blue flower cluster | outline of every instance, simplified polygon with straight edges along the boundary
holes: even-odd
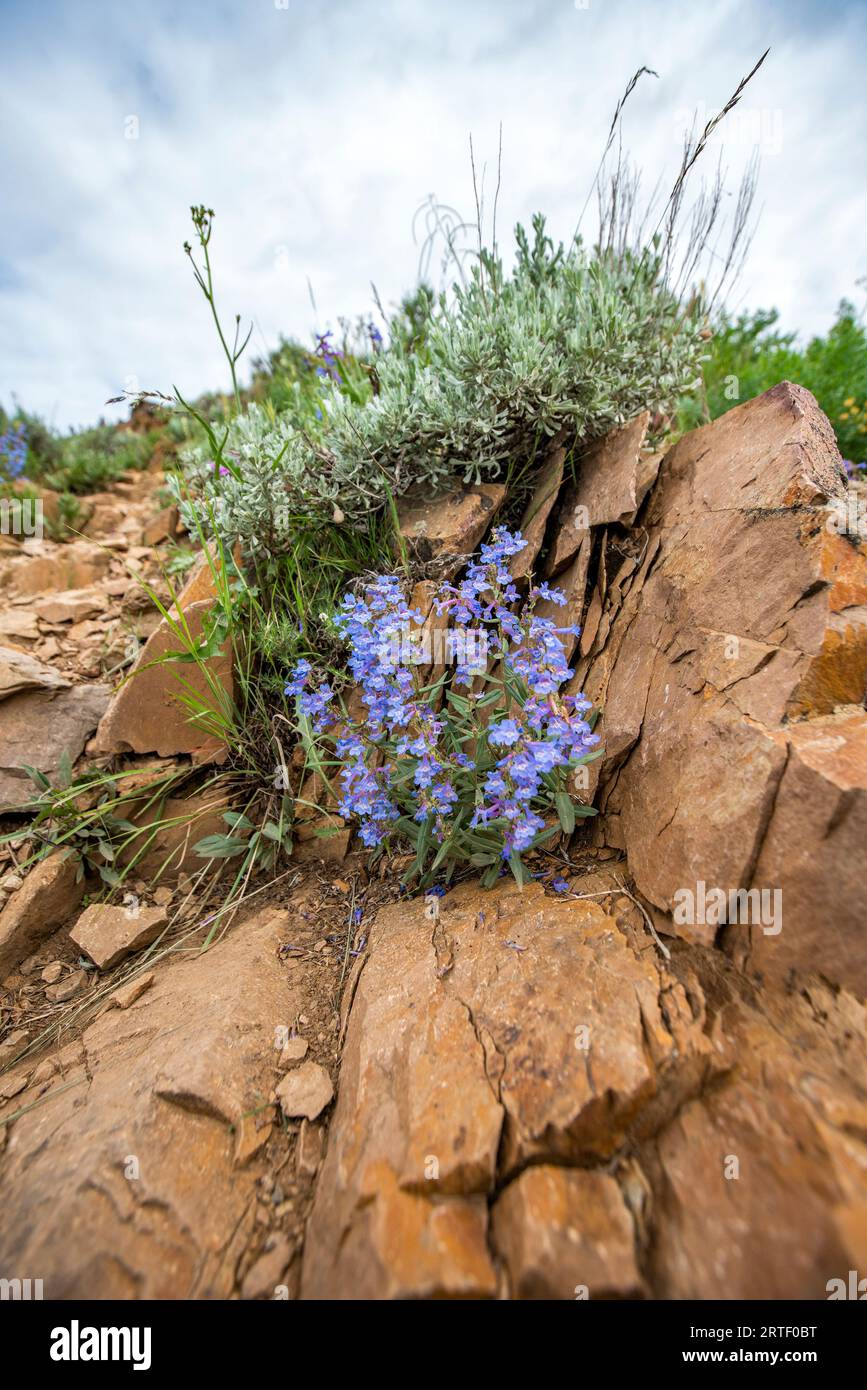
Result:
[[[323,379],[330,379],[339,382],[341,378],[338,364],[343,357],[341,350],[332,344],[332,334],[330,330],[319,336],[315,353],[321,364],[317,366],[316,371],[318,376]]]
[[[10,424],[5,432],[0,435],[0,466],[9,478],[18,478],[23,473],[26,466],[27,452],[26,426],[23,421],[14,424]]]
[[[331,701],[334,695],[328,682],[321,682],[315,689],[308,686],[313,672],[309,662],[302,659],[296,665],[292,678],[285,688],[285,694],[296,696],[299,712],[310,719],[313,727],[318,732],[323,731],[332,720]]]
[[[475,809],[471,826],[502,819],[506,822],[503,849],[504,858],[527,849],[546,823],[531,805],[542,793],[544,777],[558,767],[568,767],[600,742],[582,716],[591,706],[584,695],[558,695],[561,686],[575,674],[568,666],[561,636],[580,633],[576,627],[557,627],[552,620],[537,616],[533,609],[540,598],[561,606],[566,603],[563,594],[545,584],[531,588],[528,604],[519,617],[514,610],[518,595],[507,561],[527,545],[521,536],[496,527],[490,543],[481,547],[480,560],[469,567],[465,579],[438,602],[438,612],[449,613],[459,622],[475,621],[493,626],[489,641],[494,650],[502,655],[506,668],[524,684],[529,696],[507,717],[489,727],[487,737],[493,747],[506,750],[484,781],[484,800]]]
[[[483,632],[487,649],[504,665],[500,718],[485,729],[474,706],[484,693],[475,689],[479,668],[458,662],[452,685],[471,688],[464,700],[469,727],[458,728],[447,714],[437,713],[417,686],[407,652],[406,633],[423,618],[406,604],[397,576],[382,576],[368,586],[363,597],[346,594],[335,625],[350,645],[349,664],[367,710],[367,720],[340,731],[335,749],[343,764],[341,814],[360,818],[362,839],[369,847],[380,844],[401,814],[397,802],[411,780],[414,821],[430,825],[434,839],[442,844],[454,827],[454,814],[470,801],[470,829],[489,825],[500,831],[504,859],[527,849],[546,824],[536,808],[546,792],[545,779],[558,768],[569,768],[600,741],[583,717],[591,703],[582,695],[560,695],[560,687],[571,677],[561,637],[578,629],[559,627],[534,613],[538,599],[563,604],[563,595],[545,585],[532,588],[523,610],[508,562],[527,545],[522,536],[497,527],[460,583],[440,585],[433,608],[459,628]],[[319,730],[336,717],[329,711],[330,689],[325,683],[313,689],[311,664],[300,661],[287,688]],[[485,740],[496,756],[478,787],[472,779]],[[463,742],[476,746],[476,762],[464,751]]]
[[[444,820],[459,797],[449,775],[450,761],[439,749],[444,726],[428,702],[418,697],[412,668],[405,663],[409,625],[422,623],[422,615],[410,609],[403,597],[397,576],[384,576],[368,586],[364,599],[346,594],[335,625],[351,645],[350,668],[359,685],[368,713],[365,732],[372,744],[384,738],[392,741],[395,758],[412,760],[416,807],[413,818],[421,824],[432,818],[438,839],[445,832]],[[351,733],[338,744],[338,757],[345,750],[352,760],[344,778],[345,795],[341,813],[361,816],[364,843],[380,844],[389,823],[400,815],[384,790],[390,783],[389,765],[364,774],[364,744],[357,733]],[[365,807],[373,789],[370,777],[376,777],[377,813],[365,823]]]

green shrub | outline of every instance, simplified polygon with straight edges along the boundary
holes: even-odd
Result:
[[[779,332],[777,310],[748,312],[733,320],[723,316],[716,325],[704,371],[704,400],[697,398],[682,402],[679,415],[681,428],[690,429],[704,420],[716,418],[738,403],[755,397],[787,378],[810,389],[834,426],[843,457],[859,465],[867,459],[867,329],[856,317],[852,304],[842,301],[835,321],[827,335],[813,337],[804,349],[797,345],[797,334]]]
[[[230,424],[226,441],[217,448],[190,451],[183,462],[193,501],[178,494],[189,525],[198,499],[210,525],[228,545],[240,537],[247,553],[279,554],[292,549],[299,517],[359,519],[419,483],[434,488],[456,478],[475,481],[514,477],[563,426],[574,437],[595,435],[647,408],[665,413],[698,381],[702,348],[700,312],[686,313],[665,285],[658,257],[587,252],[578,240],[568,252],[550,241],[541,216],[534,219],[532,243],[519,226],[515,270],[507,276],[500,260],[483,251],[466,283],[456,285],[453,297],[415,302],[412,333],[397,333],[375,359],[375,379],[369,392],[349,379],[346,357],[338,352],[336,370],[318,369],[322,420],[299,427],[297,409],[279,416],[254,405]],[[428,306],[425,328],[419,325],[420,304]]]
[[[23,424],[27,445],[27,454],[25,468],[26,476],[34,481],[41,478],[46,471],[58,465],[62,454],[61,441],[57,434],[37,415],[17,408],[11,417],[0,407],[0,435],[14,422],[17,425]]]
[[[149,434],[138,434],[102,425],[78,434],[71,435],[62,441],[60,463],[42,476],[46,485],[54,490],[80,496],[101,491],[132,469],[142,469],[146,467],[153,448],[153,437]]]

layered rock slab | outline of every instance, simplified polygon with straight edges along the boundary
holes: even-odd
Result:
[[[188,754],[196,761],[224,761],[227,750],[219,730],[232,716],[234,693],[233,655],[229,638],[201,665],[191,661],[177,663],[170,654],[185,651],[185,643],[202,641],[217,603],[215,560],[203,555],[192,571],[170,614],[172,622],[163,617],[140,653],[131,672],[114,693],[96,732],[95,749],[102,752],[156,753],[161,756]]]
[[[25,689],[4,699],[0,705],[0,809],[22,807],[39,796],[39,790],[24,770],[24,765],[34,767],[52,782],[56,781],[64,755],[73,765],[84,750],[87,739],[97,726],[110,698],[109,688],[101,683],[57,689]]]
[[[591,900],[555,901],[536,885],[483,892],[468,884],[447,895],[435,920],[418,901],[387,910],[372,928],[369,956],[354,980],[337,1109],[306,1239],[301,1288],[303,1298],[824,1298],[827,1281],[858,1265],[867,1177],[867,1015],[855,998],[816,982],[801,994],[755,988],[722,952],[679,941],[665,963],[626,899],[612,891],[610,916]]]
[[[845,498],[845,481],[831,427],[805,389],[786,383],[683,438],[666,456],[637,521],[642,557],[613,583],[607,580],[603,553],[585,626],[575,683],[604,708],[601,730],[605,752],[597,803],[602,812],[593,834],[627,851],[636,883],[670,930],[704,942],[714,941],[720,923],[677,924],[674,914],[678,893],[703,883],[725,892],[764,886],[782,894],[783,930],[756,942],[755,967],[780,975],[792,969],[818,970],[863,994],[867,989],[866,917],[862,892],[846,866],[857,850],[862,802],[867,790],[860,754],[867,665],[867,550],[834,528],[832,506]],[[826,776],[821,758],[813,757],[810,774],[795,775],[804,723],[828,717],[849,706],[834,772]],[[820,893],[808,904],[802,869],[809,856],[844,890],[834,907],[838,930],[824,933]],[[793,800],[808,782],[826,813],[802,816],[797,854],[781,851],[781,827],[795,816]],[[772,849],[763,848],[776,820]]]
[[[637,1263],[634,1223],[615,1178],[604,1173],[544,1165],[531,1167],[505,1189],[492,1210],[493,1240],[507,1268],[514,1299],[628,1298],[641,1295],[642,1282]]]
[[[75,855],[60,850],[46,857],[33,866],[20,889],[13,894],[0,912],[0,981],[41,945],[80,904],[86,885]]]
[[[735,1062],[723,1085],[712,1086],[684,1106],[667,1127],[640,1149],[639,1158],[652,1190],[645,1272],[655,1296],[670,1299],[826,1299],[829,1281],[864,1265],[867,1249],[860,1220],[867,1192],[867,1016],[855,998],[816,981],[799,994],[764,988],[753,996],[747,983],[717,952],[689,949],[698,966],[703,992],[716,1000],[715,1035]]]
[[[336,1115],[308,1232],[302,1280],[303,1298],[491,1297],[497,1288],[497,1262],[491,1247],[487,1204],[498,1184],[545,1157],[568,1163],[593,1163],[609,1159],[629,1135],[656,1125],[702,1085],[714,1062],[702,1021],[683,986],[646,954],[636,954],[614,921],[592,902],[557,903],[535,885],[483,893],[471,884],[449,893],[432,919],[419,901],[387,910],[372,929],[370,953],[357,978],[346,1038]]]
[[[490,527],[506,496],[506,485],[482,483],[435,494],[429,490],[418,488],[408,493],[398,501],[397,507],[400,536],[413,544],[418,557],[424,561],[442,560],[446,567],[443,572],[454,572],[458,567],[458,557],[471,553]]]
[[[264,1104],[273,1083],[274,1035],[298,1011],[278,958],[282,915],[266,911],[236,927],[227,939],[204,954],[165,969],[147,991],[124,1007],[106,1010],[64,1054],[49,1087],[24,1088],[1,1113],[25,1109],[11,1124],[0,1165],[5,1211],[0,1234],[0,1268],[40,1270],[47,1298],[226,1298],[233,1291],[237,1264],[255,1222],[255,1175],[233,1166],[233,1129]]]

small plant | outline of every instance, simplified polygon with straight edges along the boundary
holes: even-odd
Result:
[[[18,479],[25,471],[27,456],[27,433],[24,421],[19,420],[9,424],[0,434],[0,476],[10,480]]]
[[[59,437],[41,418],[16,406],[14,413],[11,417],[0,407],[0,435],[8,438],[11,434],[19,440],[15,465],[18,471],[13,474],[4,469],[2,459],[4,449],[0,443],[0,474],[8,477],[21,476],[22,472],[30,479],[38,479],[48,470],[56,466],[60,462],[61,450]],[[25,447],[21,451],[21,441]]]
[[[126,817],[130,809],[153,795],[157,786],[164,787],[166,779],[156,779],[152,791],[146,794],[125,795],[118,789],[122,779],[100,772],[86,772],[75,778],[68,756],[63,753],[54,786],[43,772],[30,766],[23,766],[38,792],[28,809],[33,813],[33,821],[18,836],[36,847],[28,863],[36,861],[57,850],[75,854],[78,861],[77,876],[79,880],[88,872],[98,875],[108,888],[119,887],[153,832],[152,826],[142,831]],[[16,835],[4,837],[14,842]]]
[[[578,240],[568,250],[547,237],[543,218],[535,218],[531,237],[518,227],[516,265],[510,276],[496,255],[483,250],[467,281],[435,303],[424,295],[418,305],[429,316],[416,335],[425,339],[422,352],[399,331],[375,354],[375,391],[368,378],[356,387],[344,360],[320,342],[317,389],[321,422],[303,418],[300,404],[275,418],[256,404],[232,421],[216,453],[212,442],[183,455],[184,481],[178,484],[178,501],[188,527],[196,508],[227,546],[240,538],[247,549],[274,556],[293,549],[299,518],[356,521],[384,509],[412,486],[443,487],[456,480],[509,479],[529,466],[552,436],[564,427],[572,438],[593,436],[647,408],[664,414],[697,383],[704,346],[701,312],[684,309],[663,282],[660,256],[592,254]]]
[[[209,250],[214,214],[213,210],[195,204],[191,209],[191,216],[197,241],[202,253],[203,265],[201,269],[195,260],[192,247],[189,242],[184,242],[184,250],[190,260],[196,281],[209,305],[220,342],[229,364],[236,410],[241,411],[241,399],[237,376],[237,365],[247,346],[253,329],[252,322],[244,339],[240,342],[240,314],[235,315],[235,333],[232,347],[229,346],[222,327],[216,306],[215,293]]]
[[[58,492],[81,496],[104,490],[111,483],[123,477],[128,471],[146,467],[152,446],[150,437],[102,425],[64,439],[61,443],[61,456],[59,464],[44,475],[43,480],[48,487]]]
[[[343,707],[338,712],[330,683],[317,679],[308,660],[297,663],[285,693],[295,696],[298,730],[309,760],[331,788],[329,768],[339,767],[339,813],[360,823],[361,841],[374,850],[402,840],[415,850],[415,860],[406,876],[429,884],[440,867],[450,877],[460,862],[484,869],[483,883],[490,887],[507,862],[519,883],[527,876],[520,855],[560,831],[571,834],[577,817],[595,814],[592,808],[576,804],[567,786],[570,772],[597,755],[598,738],[585,718],[591,704],[583,695],[560,692],[570,676],[561,636],[575,628],[561,628],[535,611],[538,600],[564,604],[563,594],[543,584],[532,588],[520,614],[515,610],[520,598],[507,564],[527,543],[520,535],[498,528],[459,584],[442,583],[433,602],[437,614],[450,616],[456,667],[450,685],[446,673],[428,685],[418,679],[421,665],[431,659],[411,627],[423,620],[406,605],[397,576],[382,576],[366,586],[363,597],[347,594],[334,624],[350,645],[349,665],[367,711],[363,719],[351,719]],[[333,744],[334,758],[323,749],[326,741]],[[547,825],[545,817],[555,814],[559,823]]]

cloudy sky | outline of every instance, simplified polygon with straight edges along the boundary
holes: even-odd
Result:
[[[486,162],[490,209],[500,121],[504,131],[499,233],[543,208],[557,236],[569,237],[595,171],[615,103],[630,75],[644,63],[660,75],[643,80],[626,109],[624,137],[649,186],[675,177],[683,126],[718,109],[767,46],[772,50],[733,121],[715,138],[708,173],[721,142],[732,185],[758,143],[760,222],[735,306],[778,306],[785,326],[807,333],[826,329],[842,295],[864,304],[867,291],[855,283],[867,274],[867,104],[863,76],[867,21],[864,0],[359,0],[0,0],[2,214],[0,232],[0,402],[16,399],[63,427],[126,413],[102,404],[126,385],[194,393],[227,383],[226,369],[182,249],[192,201],[217,210],[212,246],[221,310],[255,322],[251,351],[261,353],[283,333],[304,338],[343,315],[368,311],[372,280],[385,301],[395,301],[417,278],[412,214],[430,193],[469,216],[474,202],[467,141],[472,132],[478,166]]]

